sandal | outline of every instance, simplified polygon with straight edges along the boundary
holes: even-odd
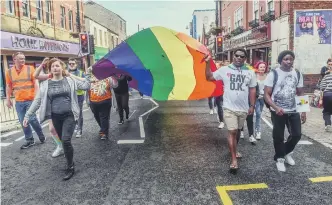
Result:
[[[236,154],[236,158],[242,158],[242,154],[238,152]]]

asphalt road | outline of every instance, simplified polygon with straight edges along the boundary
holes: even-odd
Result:
[[[129,122],[123,125],[117,125],[118,119],[117,113],[112,113],[111,126],[111,138],[105,142],[97,138],[98,127],[89,109],[84,114],[84,133],[82,138],[73,138],[74,154],[74,159],[76,167],[76,175],[68,181],[62,181],[65,165],[65,157],[51,158],[55,146],[52,139],[48,138],[46,143],[42,145],[37,142],[35,146],[26,150],[18,149],[24,140],[13,141],[22,136],[21,132],[1,140],[1,143],[14,143],[1,148],[1,204],[6,205],[12,204],[51,205],[83,204],[150,205],[154,204],[181,205],[186,204],[211,205],[218,204],[265,205],[296,205],[332,205],[332,199],[332,174],[332,150],[306,138],[302,138],[303,142],[312,142],[308,145],[298,145],[294,153],[294,158],[297,164],[288,168],[286,173],[279,173],[276,169],[273,159],[274,153],[271,134],[271,129],[266,123],[262,122],[263,129],[262,138],[255,147],[248,142],[247,132],[245,128],[246,138],[240,142],[239,149],[243,156],[239,163],[240,169],[237,175],[228,174],[229,164],[229,154],[227,146],[226,129],[218,130],[217,115],[209,115],[207,100],[191,102],[159,102],[159,107],[141,118],[144,125],[145,141],[141,144],[118,144],[119,140],[127,139],[140,140],[142,133],[140,129],[139,116],[155,107],[154,103],[148,99],[130,100],[132,115]],[[309,178],[328,177],[315,179],[327,182],[312,182]],[[45,127],[45,133],[49,133]]]

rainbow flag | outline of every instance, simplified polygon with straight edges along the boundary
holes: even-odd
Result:
[[[162,27],[152,27],[143,30],[135,34],[124,41],[111,51],[105,56],[92,66],[92,73],[99,79],[104,79],[115,74],[124,74],[129,75],[134,79],[129,82],[130,87],[137,89],[145,95],[150,96],[157,100],[195,100],[221,95],[222,89],[222,82],[207,82],[205,75],[205,70],[206,64],[203,60],[204,56],[209,53],[208,49],[196,40],[185,34],[181,33]],[[211,61],[211,71],[217,70],[215,64]]]

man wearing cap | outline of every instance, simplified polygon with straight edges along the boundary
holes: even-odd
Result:
[[[265,80],[264,97],[265,101],[270,105],[271,111],[271,115],[273,126],[273,139],[275,151],[274,160],[278,162],[276,164],[278,171],[285,172],[286,170],[284,163],[291,165],[296,165],[291,155],[295,147],[301,138],[301,120],[303,124],[306,120],[306,113],[296,113],[296,104],[295,97],[296,95],[301,96],[304,94],[303,89],[303,77],[301,73],[293,68],[295,56],[292,51],[287,50],[280,53],[278,57],[278,62],[280,66],[276,68],[274,72],[270,72]],[[285,143],[284,141],[284,131],[287,123],[288,123],[290,135]]]

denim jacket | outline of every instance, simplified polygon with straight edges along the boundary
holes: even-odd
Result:
[[[40,107],[39,116],[41,123],[51,118],[51,103],[49,98],[48,97],[48,80],[46,80],[42,82],[41,81],[39,90],[32,103],[24,118],[25,119],[29,119]],[[90,79],[87,75],[85,80],[78,80],[71,77],[66,77],[70,87],[71,93],[71,108],[76,121],[77,120],[79,116],[79,109],[78,100],[76,92],[78,90],[88,90],[90,87]]]

